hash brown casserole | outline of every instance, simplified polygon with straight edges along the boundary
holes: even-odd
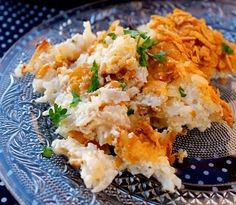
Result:
[[[177,153],[172,153],[172,145],[177,135],[184,135],[187,129],[198,128],[201,132],[210,127],[212,122],[227,122],[231,127],[234,119],[230,106],[220,98],[219,92],[211,83],[211,78],[226,77],[236,71],[236,56],[235,51],[236,45],[224,39],[223,35],[205,24],[204,19],[197,19],[187,12],[177,9],[165,17],[159,16],[152,16],[149,22],[135,30],[123,27],[115,20],[106,31],[92,32],[89,22],[84,23],[85,28],[83,34],[75,34],[69,39],[59,44],[52,45],[49,40],[45,40],[38,44],[35,52],[28,63],[20,65],[15,72],[19,77],[29,72],[35,74],[33,85],[34,92],[42,92],[42,96],[36,101],[49,103],[50,107],[44,114],[49,116],[57,128],[56,132],[65,138],[54,140],[52,144],[53,152],[67,156],[70,165],[81,170],[81,176],[86,186],[94,192],[98,192],[106,188],[119,172],[126,169],[133,174],[142,174],[148,177],[154,176],[162,185],[163,189],[172,192],[181,186],[181,181],[175,174],[175,169],[171,166],[176,159],[182,161],[188,154],[182,150]]]

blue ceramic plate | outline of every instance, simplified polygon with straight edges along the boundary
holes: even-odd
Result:
[[[39,96],[33,93],[31,83],[34,76],[28,75],[21,79],[16,78],[13,72],[20,61],[26,62],[33,53],[35,44],[44,38],[49,38],[54,43],[62,41],[74,33],[83,31],[82,22],[88,19],[91,23],[94,31],[107,28],[108,24],[116,19],[121,19],[121,25],[134,27],[148,21],[150,15],[155,14],[165,15],[176,7],[189,11],[197,17],[204,17],[209,25],[221,31],[227,39],[236,42],[236,3],[232,1],[183,1],[149,1],[112,2],[103,2],[87,5],[62,14],[33,29],[13,46],[2,59],[0,70],[0,152],[0,172],[3,179],[12,193],[21,204],[61,204],[65,205],[84,204],[163,204],[236,204],[236,128],[231,129],[226,125],[213,124],[212,128],[203,133],[193,129],[186,137],[176,139],[174,150],[181,148],[188,150],[189,157],[181,164],[176,163],[177,174],[183,181],[182,189],[173,194],[162,192],[160,185],[155,179],[148,179],[140,175],[134,176],[126,172],[120,173],[109,187],[101,193],[95,194],[86,189],[77,171],[70,168],[63,157],[55,156],[49,159],[41,158],[42,145],[48,144],[56,137],[52,126],[49,120],[40,114],[47,108],[47,104],[37,104],[33,101]],[[236,102],[236,82],[235,78],[231,78],[226,86],[213,82],[219,89],[223,98],[229,102],[235,114]]]

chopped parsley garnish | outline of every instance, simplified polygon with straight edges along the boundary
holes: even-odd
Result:
[[[155,59],[162,63],[164,63],[166,60],[166,52],[164,51],[160,51],[160,52],[153,54],[149,53],[147,53]]]
[[[75,92],[73,90],[71,93],[73,98],[71,104],[70,102],[70,107],[76,107],[81,100],[80,96]]]
[[[140,35],[139,31],[136,30],[124,29],[124,33],[125,35],[129,35],[133,38],[135,38],[139,35]]]
[[[53,151],[51,147],[45,146],[44,148],[43,146],[42,155],[44,157],[49,158],[53,155]]]
[[[146,49],[150,49],[155,45],[158,43],[155,39],[153,39],[149,36],[146,38],[145,38],[141,46],[142,48]]]
[[[224,43],[222,43],[222,48],[224,52],[230,55],[231,55],[235,52],[234,51],[228,44]]]
[[[120,82],[120,86],[123,90],[127,85],[127,83],[125,82]]]
[[[115,33],[111,32],[112,33],[108,33],[108,37],[109,36],[113,39],[111,40],[115,40],[117,37],[117,35]]]
[[[159,42],[147,35],[147,33],[135,30],[125,29],[124,30],[124,34],[127,35],[127,34],[131,36],[132,38],[136,38],[137,40],[137,52],[139,55],[139,64],[144,67],[147,67],[148,65],[148,58],[149,56],[157,60],[162,63],[164,63],[166,60],[166,52],[162,51],[161,51],[158,53],[152,54],[147,51]],[[144,40],[141,41],[141,39],[142,39]],[[140,40],[141,42],[141,44],[140,45]]]
[[[76,40],[72,39],[72,41],[71,39],[72,43],[76,43]]]
[[[137,49],[137,53],[138,53],[140,58],[139,59],[139,64],[144,67],[148,65],[148,56],[146,52],[146,49],[141,47],[138,47]]]
[[[152,39],[149,35],[148,37],[144,39],[143,43],[139,46],[137,47],[137,51],[140,57],[139,60],[139,64],[142,66],[147,67],[148,65],[148,56],[149,54],[147,50],[152,48],[156,43],[157,45],[157,41],[154,39]]]
[[[128,29],[124,29],[124,33],[125,35],[129,35],[133,38],[135,38],[139,36],[144,39],[147,38],[147,34],[144,32],[139,31],[135,30]]]
[[[91,69],[91,70],[93,73],[91,80],[90,85],[88,89],[88,92],[92,92],[98,89],[100,85],[99,83],[98,74],[98,66],[96,62],[97,61],[94,61],[92,66]]]
[[[128,116],[134,114],[134,109],[133,109],[129,107],[127,113]]]
[[[60,122],[68,116],[69,115],[65,113],[67,113],[67,109],[57,105],[58,104],[54,104],[54,108],[52,109],[51,107],[49,110],[49,116],[53,123],[57,126],[58,126]]]
[[[145,39],[149,36],[146,35],[148,34],[144,32],[139,32],[140,37],[144,39]]]
[[[185,91],[180,85],[179,89],[178,89],[181,97],[186,97],[187,95],[185,92]]]

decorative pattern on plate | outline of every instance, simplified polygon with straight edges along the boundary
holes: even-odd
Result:
[[[184,185],[182,189],[173,194],[162,192],[160,185],[154,178],[148,179],[141,175],[133,176],[127,172],[120,173],[109,187],[101,193],[95,194],[91,193],[83,184],[78,171],[70,168],[63,157],[54,156],[50,159],[42,158],[41,154],[42,146],[49,143],[56,137],[50,121],[40,114],[47,108],[47,104],[35,104],[34,101],[38,95],[33,93],[31,85],[32,76],[28,75],[21,79],[17,79],[12,73],[20,60],[27,61],[33,52],[35,43],[44,38],[49,38],[54,42],[62,41],[73,33],[82,31],[82,24],[84,20],[90,20],[94,29],[99,30],[106,28],[109,23],[115,19],[121,19],[122,25],[134,27],[141,23],[147,22],[150,14],[165,14],[177,7],[188,10],[198,17],[204,17],[211,26],[222,31],[229,40],[236,41],[236,4],[231,1],[192,1],[182,0],[177,2],[171,1],[135,1],[120,3],[103,2],[77,8],[42,24],[26,35],[11,48],[2,60],[0,67],[1,71],[0,78],[1,82],[0,87],[0,156],[2,165],[0,169],[2,176],[8,187],[21,204],[112,204],[232,204],[236,204],[236,160],[234,156],[236,152],[236,138],[235,127],[232,131],[225,125],[215,125],[203,134],[193,129],[186,138],[177,138],[174,149],[184,148],[188,150],[189,156],[182,165],[176,162],[177,174],[182,180]],[[236,80],[233,78],[227,85],[227,89],[217,84],[221,91],[222,97],[229,101],[235,110],[236,93],[234,89]]]

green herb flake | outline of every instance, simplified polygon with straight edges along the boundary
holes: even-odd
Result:
[[[153,39],[149,36],[147,37],[146,37],[141,45],[137,47],[137,53],[138,53],[140,58],[139,59],[139,64],[144,67],[147,67],[148,65],[148,56],[149,54],[147,50],[152,48],[152,47],[158,43],[155,39]]]
[[[100,84],[99,85],[98,72],[98,66],[96,62],[97,61],[94,61],[92,66],[91,69],[91,70],[93,73],[91,80],[90,85],[88,89],[88,92],[93,92],[99,88]]]
[[[129,35],[133,38],[136,38],[140,33],[138,31],[129,29],[124,29],[124,33],[125,35]]]
[[[67,113],[67,109],[57,105],[58,104],[54,104],[54,108],[52,109],[51,107],[49,110],[49,116],[52,121],[54,124],[54,125],[58,126],[60,122],[68,116],[69,115],[65,113]]]
[[[133,109],[129,107],[127,113],[128,117],[129,116],[133,114],[134,114],[134,109]]]
[[[146,37],[144,41],[141,46],[141,47],[145,49],[150,49],[155,45],[159,42],[158,41],[154,39],[152,39],[149,35],[147,38]]]
[[[42,156],[48,158],[52,157],[53,153],[53,151],[51,147],[45,146],[44,148],[43,146],[42,155]]]
[[[71,104],[70,102],[70,107],[76,107],[77,106],[80,101],[81,103],[81,98],[80,97],[76,92],[72,91],[71,93],[73,98]]]
[[[144,67],[147,67],[148,65],[148,56],[146,52],[146,49],[141,47],[139,47],[137,48],[137,52],[139,55],[139,64]]]
[[[120,86],[123,90],[127,85],[127,83],[125,82],[120,82]]]
[[[230,55],[234,54],[234,50],[227,44],[226,43],[222,43],[222,50],[226,53]]]
[[[128,29],[124,29],[124,33],[125,35],[129,35],[133,38],[137,38],[135,37],[139,36],[144,39],[147,38],[147,34],[144,32],[139,31],[135,30]]]
[[[185,92],[185,91],[180,85],[179,89],[178,89],[181,97],[186,97],[187,95]]]
[[[164,56],[163,57],[159,56],[164,54],[162,53],[156,56],[150,54],[148,52],[147,50],[152,48],[152,47],[158,43],[158,41],[154,39],[149,36],[147,36],[147,33],[135,30],[125,29],[124,30],[124,34],[127,35],[127,34],[134,38],[137,38],[137,52],[139,55],[139,64],[144,67],[147,67],[148,65],[148,56],[150,55],[150,56],[155,58],[159,58],[160,61],[162,61]],[[141,37],[143,40],[142,39],[141,44],[140,46],[140,41]]]
[[[72,39],[71,41],[72,43],[76,43],[76,40]]]
[[[139,32],[140,37],[144,39],[145,39],[149,36],[146,35],[148,34],[144,32]]]
[[[162,51],[159,52],[154,54],[151,54],[152,57],[162,63],[164,63],[166,60],[166,52]]]
[[[117,37],[117,35],[115,33],[111,32],[112,33],[108,33],[108,37],[109,36],[113,39],[111,40],[115,40]]]

